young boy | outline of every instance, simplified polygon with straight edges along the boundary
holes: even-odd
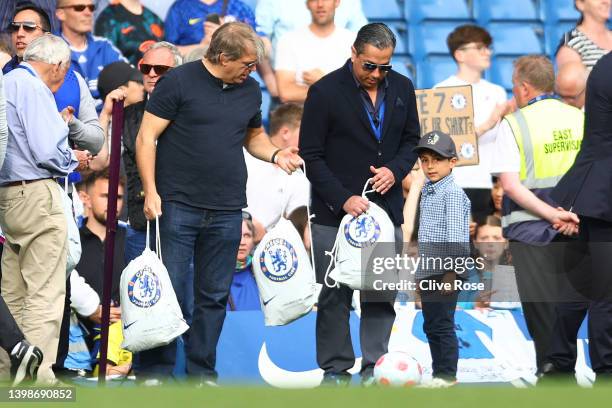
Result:
[[[451,173],[457,162],[457,155],[454,143],[449,135],[437,130],[424,135],[415,149],[421,161],[421,166],[428,180],[423,187],[421,195],[418,240],[421,261],[416,273],[417,287],[421,296],[422,312],[424,320],[423,329],[428,339],[432,360],[433,380],[428,386],[438,388],[450,387],[455,384],[458,359],[458,344],[455,331],[454,316],[457,301],[456,272],[448,260],[452,263],[458,258],[469,257],[469,232],[470,202],[463,190],[456,184]]]
[[[475,219],[483,219],[491,213],[490,200],[490,191],[492,187],[489,168],[489,164],[493,153],[492,146],[495,139],[495,126],[507,112],[507,93],[501,86],[489,82],[482,78],[483,74],[491,65],[492,39],[490,35],[484,28],[470,24],[457,27],[447,38],[447,43],[450,54],[457,64],[457,72],[434,87],[442,87],[471,85],[473,97],[474,119],[476,133],[479,138],[478,147],[480,161],[478,165],[462,167],[455,170],[454,174],[458,185],[462,187],[472,202],[473,212]]]

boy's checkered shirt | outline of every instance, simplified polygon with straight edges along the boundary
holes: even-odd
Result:
[[[444,274],[444,270],[433,266],[433,260],[428,266],[424,262],[426,257],[435,258],[444,258],[468,257],[470,253],[469,240],[470,201],[462,189],[455,183],[453,174],[449,175],[435,183],[426,182],[421,192],[418,240],[419,252],[421,263],[416,273],[417,281],[431,276]]]

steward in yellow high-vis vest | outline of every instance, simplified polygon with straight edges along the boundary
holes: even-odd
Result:
[[[549,199],[550,192],[573,164],[582,142],[584,125],[584,115],[582,111],[551,97],[542,97],[504,118],[510,126],[520,153],[520,170],[519,175],[521,184],[531,191],[540,199],[550,204],[555,204]],[[507,229],[520,222],[542,220],[542,217],[527,211],[515,203],[506,196],[503,208],[502,226]]]
[[[553,334],[553,328],[557,318],[555,305],[560,299],[562,278],[568,269],[563,257],[570,235],[577,233],[578,217],[574,214],[557,208],[557,204],[550,199],[550,193],[565,173],[572,165],[580,148],[583,136],[584,115],[581,111],[558,100],[553,96],[554,84],[554,73],[552,63],[545,56],[532,55],[519,58],[514,64],[513,81],[513,91],[519,110],[506,116],[497,128],[494,155],[491,165],[491,173],[499,177],[504,191],[502,214],[504,236],[508,238],[519,293],[528,330],[534,341],[538,373],[543,373]]]

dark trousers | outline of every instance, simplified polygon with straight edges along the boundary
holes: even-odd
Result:
[[[187,374],[202,379],[207,378],[216,379],[216,348],[226,314],[227,301],[234,272],[238,247],[241,239],[242,215],[240,210],[225,211],[200,209],[176,202],[163,202],[162,207],[163,214],[160,220],[160,228],[163,262],[168,271],[183,314],[187,314],[190,306],[184,302],[190,295],[189,291],[193,290],[193,315],[191,327],[183,337],[187,359]],[[172,375],[176,357],[176,340],[169,345],[145,351],[140,353],[138,374],[143,377],[168,377]],[[192,283],[188,285],[191,260],[195,263]]]
[[[457,303],[458,293],[457,291],[445,296],[438,291],[420,291],[422,307],[422,313],[424,321],[423,326],[423,330],[427,337],[432,359],[432,371],[433,377],[437,377],[452,381],[456,380],[457,367],[459,355],[458,342],[456,334],[454,317]],[[441,282],[442,276],[429,279]]]
[[[577,333],[588,311],[588,324],[589,352],[593,370],[597,373],[612,374],[612,223],[587,217],[581,217],[579,241],[572,244],[566,253],[565,264],[578,266],[569,271],[566,285],[563,289],[563,301],[556,304],[556,317],[550,349],[546,360],[554,365],[558,371],[574,372],[577,353]]]
[[[0,347],[4,349],[9,354],[10,354],[15,345],[24,339],[24,336],[9,310],[3,298],[0,295]]]
[[[69,343],[70,321],[70,315],[71,311],[70,304],[71,290],[70,279],[66,279],[66,292],[61,326],[60,330],[57,355],[55,364],[53,365],[53,369],[56,374],[64,369],[64,364],[69,352]]]
[[[318,302],[316,324],[316,340],[317,360],[319,367],[325,371],[325,375],[349,375],[347,371],[355,365],[355,356],[351,341],[349,321],[352,300],[353,290],[343,285],[338,288],[330,288],[325,285],[323,279],[331,257],[325,255],[325,251],[330,251],[334,244],[338,228],[316,224],[312,224],[312,243],[314,252],[317,281],[323,285]],[[394,293],[386,293],[383,299],[369,299],[362,291],[361,302],[360,341],[362,356],[361,376],[368,376],[372,374],[376,362],[387,350],[392,327],[395,320],[394,299]],[[401,230],[396,228],[396,239],[401,249]]]
[[[134,229],[129,225],[126,230],[126,236],[124,250],[124,256],[126,266],[131,261],[141,255],[147,245],[146,240],[146,230],[143,231]],[[154,221],[151,224],[151,234],[149,248],[155,249],[155,232]]]
[[[538,370],[542,368],[551,343],[555,316],[555,305],[560,299],[560,277],[566,275],[567,266],[564,262],[565,239],[560,237],[548,245],[539,246],[513,241],[509,243],[516,274],[517,286],[522,305],[524,316],[528,330],[534,342],[536,358],[536,365]]]

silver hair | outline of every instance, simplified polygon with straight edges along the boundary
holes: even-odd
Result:
[[[220,55],[222,53],[230,60],[236,61],[248,52],[255,51],[258,63],[265,59],[265,47],[263,42],[250,25],[239,22],[230,22],[222,25],[213,35],[208,49],[206,55],[206,59],[214,64],[218,64]]]
[[[32,61],[37,61],[55,65],[61,64],[63,66],[69,65],[71,60],[71,52],[67,43],[60,37],[50,34],[46,34],[33,40],[27,47],[23,56],[23,60],[27,62]]]
[[[174,67],[180,66],[183,62],[183,57],[177,47],[169,42],[165,41],[160,41],[162,42],[157,42],[150,46],[145,53],[145,54],[151,50],[160,49],[164,48],[171,52],[174,58]]]

